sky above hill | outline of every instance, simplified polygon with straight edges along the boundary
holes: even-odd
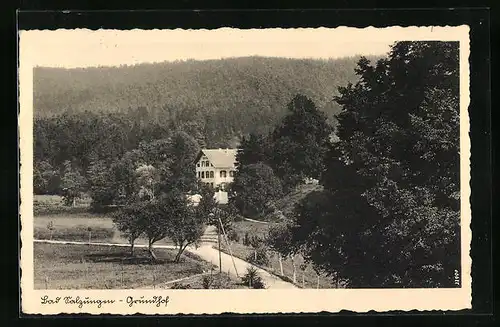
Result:
[[[243,30],[227,28],[212,30],[131,30],[127,31],[111,30],[103,30],[93,31],[85,29],[45,31],[21,31],[21,60],[27,60],[34,66],[59,67],[71,68],[76,67],[113,66],[193,59],[198,60],[228,58],[226,57],[257,56],[301,58],[335,58],[359,55],[380,55],[388,52],[390,44],[399,40],[418,39],[422,32],[428,33],[431,28],[419,28],[410,33],[406,28],[388,28],[380,29],[372,28],[360,29],[343,27],[332,29],[327,28],[281,29],[263,29]],[[439,38],[439,29],[432,33]]]

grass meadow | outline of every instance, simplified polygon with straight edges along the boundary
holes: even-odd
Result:
[[[134,258],[129,256],[128,248],[108,246],[82,245],[70,245],[34,243],[34,283],[35,289],[130,289],[153,288],[172,288],[177,283],[167,283],[179,279],[191,276],[195,277],[178,282],[177,286],[181,284],[190,288],[203,288],[202,283],[203,278],[199,275],[205,272],[209,272],[213,266],[191,254],[184,255],[179,263],[172,262],[177,251],[168,249],[156,249],[155,252],[159,258],[158,262],[152,262],[145,248],[137,248]],[[224,288],[242,288],[236,280],[223,273]]]
[[[50,276],[48,288],[66,288],[75,284],[76,288],[86,288],[88,283],[92,284],[92,276],[88,281],[86,275],[87,271],[92,271],[101,279],[94,288],[107,288],[140,287],[153,284],[153,273],[158,269],[164,269],[161,265],[141,264],[137,262],[133,264],[119,261],[128,256],[128,248],[98,247],[88,247],[88,245],[54,245],[35,243],[35,272],[36,286],[43,287],[46,276]],[[117,244],[128,242],[115,227],[109,213],[98,214],[89,212],[89,199],[83,199],[74,207],[64,207],[60,196],[35,195],[34,239],[89,242],[101,242]],[[245,233],[265,238],[270,225],[242,220],[234,222],[233,228],[239,236],[239,242],[231,242],[232,254],[245,261],[253,252],[253,247],[242,245]],[[304,278],[304,288],[314,288],[318,287],[318,276],[310,264],[304,264],[304,271],[299,268],[305,262],[301,256],[296,255],[296,280],[298,286],[302,286],[302,274]],[[158,283],[200,272],[191,265],[185,263],[174,267],[171,272],[158,275]],[[278,255],[269,250],[269,265],[261,268],[281,277]],[[291,259],[282,259],[285,280],[291,281],[293,274],[293,267]],[[329,276],[319,276],[319,288],[329,288],[336,287]],[[160,258],[167,262],[171,259],[172,251],[161,249],[157,249]],[[138,260],[148,260],[144,249],[137,248]],[[200,288],[202,277],[195,277],[191,282],[196,288]],[[157,241],[157,245],[169,245],[174,244],[168,239]],[[117,278],[117,273],[122,271],[123,266],[124,284],[121,286],[121,278]],[[147,239],[139,238],[135,244],[147,244]],[[228,247],[224,243],[222,247],[225,253],[230,253]],[[230,281],[231,288],[237,287],[235,281]],[[85,249],[92,249],[87,255]]]
[[[115,227],[110,213],[95,213],[89,212],[89,207],[90,201],[86,198],[77,203],[76,207],[69,207],[62,205],[62,197],[53,195],[34,195],[34,238],[41,240],[48,240],[75,241],[88,242],[90,237],[91,242],[124,243],[128,243],[128,241]],[[163,239],[155,244],[169,245],[173,244],[169,239]],[[136,241],[136,244],[147,244],[147,239],[141,238]]]

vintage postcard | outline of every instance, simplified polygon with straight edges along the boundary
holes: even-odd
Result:
[[[21,281],[22,313],[33,314],[85,313],[94,314],[175,314],[356,312],[404,310],[457,310],[471,308],[470,206],[469,74],[469,26],[396,27],[382,28],[219,29],[211,30],[20,30],[19,61],[21,205]]]

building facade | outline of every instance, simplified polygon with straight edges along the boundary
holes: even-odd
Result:
[[[218,190],[225,191],[227,187],[227,185],[233,181],[236,171],[235,165],[237,149],[202,149],[199,154],[196,160],[196,176],[203,182]]]

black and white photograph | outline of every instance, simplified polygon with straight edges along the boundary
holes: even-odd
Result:
[[[468,103],[468,27],[438,27],[257,29],[173,30],[41,30],[20,32],[20,115],[22,251],[21,255],[23,307],[31,313],[202,313],[243,312],[300,312],[384,309],[410,310],[435,306],[451,309],[469,308],[471,303]]]

